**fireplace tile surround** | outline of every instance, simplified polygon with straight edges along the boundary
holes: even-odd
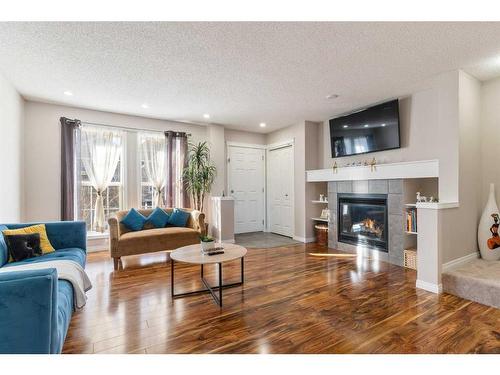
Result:
[[[349,252],[353,252],[357,250],[357,246],[345,243],[339,242],[337,229],[338,212],[337,214],[338,204],[337,195],[342,193],[367,194],[387,194],[388,223],[389,231],[388,251],[387,253],[369,248],[363,248],[370,252],[375,252],[379,259],[384,260],[397,265],[403,266],[403,253],[404,243],[403,210],[404,206],[403,193],[403,179],[392,179],[390,180],[366,180],[344,181],[332,181],[328,182],[328,207],[330,211],[329,236],[329,247]]]

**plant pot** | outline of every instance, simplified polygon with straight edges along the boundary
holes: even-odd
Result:
[[[215,248],[215,241],[201,241],[201,249],[202,253],[206,253]]]
[[[490,190],[489,197],[480,219],[478,230],[478,243],[481,257],[486,260],[500,260],[500,236],[492,234],[495,232],[498,233],[498,223],[495,222],[494,214],[499,214],[499,210],[495,198],[495,188],[494,184],[490,184]]]

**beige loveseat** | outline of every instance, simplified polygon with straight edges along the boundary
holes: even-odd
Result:
[[[110,254],[114,262],[114,269],[117,270],[122,256],[133,255],[175,249],[182,246],[199,243],[200,241],[200,235],[203,235],[205,230],[204,218],[204,214],[200,211],[188,209],[182,209],[191,213],[186,227],[176,227],[154,228],[151,224],[146,224],[144,229],[140,231],[132,231],[125,227],[121,221],[129,211],[118,211],[114,217],[108,219],[110,235]],[[137,211],[146,217],[150,215],[153,209],[140,209]],[[171,213],[173,209],[166,208],[165,211]]]

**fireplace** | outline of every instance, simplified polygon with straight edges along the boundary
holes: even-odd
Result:
[[[374,248],[388,253],[388,223],[387,200],[387,195],[377,194],[338,194],[338,241],[355,245],[363,245]]]

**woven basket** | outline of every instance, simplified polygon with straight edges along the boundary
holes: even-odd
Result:
[[[327,246],[328,244],[328,225],[322,224],[316,224],[315,227],[316,233],[316,237],[318,245]]]
[[[414,249],[407,249],[405,250],[404,251],[404,267],[416,270],[417,268],[417,251]]]

